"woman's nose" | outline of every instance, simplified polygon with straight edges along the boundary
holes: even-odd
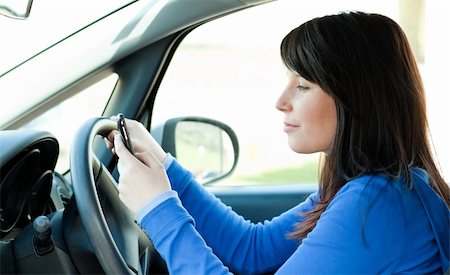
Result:
[[[286,96],[286,91],[283,91],[283,92],[280,96],[276,102],[275,106],[277,110],[282,111],[280,112],[285,112],[289,111],[290,106]]]

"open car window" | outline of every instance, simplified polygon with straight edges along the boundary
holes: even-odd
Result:
[[[386,15],[398,22],[406,32],[417,58],[426,88],[431,136],[442,171],[447,182],[450,182],[450,160],[449,133],[445,126],[448,115],[449,85],[447,80],[450,69],[448,61],[450,57],[447,49],[450,36],[443,26],[448,26],[447,5],[441,1],[338,1],[316,0],[305,1],[289,0],[281,0],[230,15],[207,23],[192,31],[183,41],[177,50],[162,82],[156,100],[152,126],[171,117],[193,115],[212,118],[225,122],[236,131],[240,145],[239,164],[231,177],[224,180],[219,184],[239,185],[316,183],[318,178],[319,154],[301,155],[292,152],[288,147],[286,137],[282,129],[282,113],[275,109],[275,103],[285,85],[286,77],[279,53],[279,46],[282,39],[288,32],[302,23],[312,18],[340,12],[357,10]],[[182,163],[189,168],[190,163]]]

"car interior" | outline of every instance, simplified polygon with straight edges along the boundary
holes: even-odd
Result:
[[[226,204],[245,218],[255,223],[269,220],[297,204],[317,190],[317,168],[304,184],[259,185],[254,184],[231,186],[221,183],[236,171],[247,157],[243,154],[246,140],[241,138],[239,128],[230,127],[225,119],[200,115],[194,111],[189,115],[177,115],[175,111],[156,123],[155,118],[169,107],[178,108],[170,99],[192,109],[195,103],[208,109],[208,101],[193,95],[172,95],[166,105],[158,103],[163,101],[163,86],[167,84],[173,59],[184,40],[199,27],[220,19],[261,6],[270,5],[269,0],[142,0],[127,1],[66,36],[53,42],[39,52],[0,72],[0,101],[5,102],[0,121],[0,274],[167,274],[167,267],[145,233],[134,220],[133,215],[119,199],[117,187],[118,173],[116,167],[117,159],[105,145],[103,137],[118,126],[110,117],[123,113],[125,117],[138,120],[148,129],[164,149],[194,171],[198,170],[197,179]],[[69,110],[64,103],[99,83],[106,83],[110,88],[104,93],[96,93],[97,99],[75,103],[75,108]],[[49,109],[60,124],[56,128],[64,134],[73,133],[68,151],[63,140],[50,131]],[[15,13],[0,4],[0,12],[19,17],[33,16],[33,6],[28,1],[23,9]],[[99,111],[94,116],[83,111],[84,105],[99,103]],[[231,101],[227,111],[239,119],[237,102]],[[200,159],[198,152],[208,157],[208,161],[199,165],[194,159]],[[70,114],[78,124],[66,120],[59,113]],[[57,168],[62,158],[67,159],[63,172]],[[44,127],[36,129],[33,124],[36,117]],[[201,61],[193,58],[186,63],[188,73],[190,64]],[[242,25],[248,23],[244,17]],[[216,31],[217,38],[222,34]],[[179,76],[189,78],[198,76]]]
[[[152,110],[159,84],[178,45],[188,33],[201,24],[233,12],[266,2],[248,0],[244,1],[211,1],[206,5],[201,1],[134,1],[118,9],[65,39],[59,41],[44,51],[16,67],[2,74],[1,86],[20,90],[33,89],[33,94],[26,94],[29,104],[24,104],[22,109],[8,110],[0,132],[1,148],[0,154],[1,172],[1,274],[57,273],[62,274],[84,273],[133,274],[159,274],[167,272],[164,262],[152,246],[150,241],[136,223],[133,217],[118,197],[115,164],[117,159],[106,148],[100,137],[118,126],[108,117],[121,112],[127,117],[138,119],[150,129]],[[60,152],[59,140],[49,131],[23,128],[26,123],[89,86],[113,74],[119,77],[101,115],[88,120],[77,130],[70,152],[70,170],[63,175],[54,171]],[[217,195],[256,222],[272,217],[293,205],[303,194],[296,194],[294,189],[281,191],[279,195],[283,200],[272,195],[269,188],[261,191],[241,190],[239,194],[247,194],[248,203],[242,204],[243,199],[227,189],[216,187]],[[213,182],[231,173],[237,163],[239,148],[236,136],[228,126],[216,120],[193,116],[180,117],[152,130],[166,150],[177,157],[175,134],[175,124],[190,123],[212,127],[228,140],[233,155],[226,168],[203,176],[203,182]],[[254,208],[270,198],[276,206],[265,212]],[[34,76],[25,81],[9,86],[19,76],[26,75],[32,70]],[[70,72],[63,72],[58,64],[71,68]],[[47,75],[52,75],[53,82],[45,81]],[[86,41],[90,41],[89,50],[84,49]],[[197,132],[204,131],[205,127],[199,127]],[[64,56],[60,52],[71,52]],[[46,63],[45,70],[40,67]]]

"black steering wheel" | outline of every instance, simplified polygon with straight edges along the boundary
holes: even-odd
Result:
[[[140,262],[140,250],[142,250],[142,244],[139,237],[145,234],[135,222],[133,215],[118,197],[117,183],[109,172],[98,159],[93,152],[93,143],[96,136],[106,136],[111,130],[117,129],[115,121],[104,118],[93,118],[84,123],[75,136],[70,155],[70,163],[72,184],[76,203],[82,223],[99,262],[106,274],[140,274],[148,272]]]

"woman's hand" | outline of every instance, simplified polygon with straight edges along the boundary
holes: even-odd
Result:
[[[116,155],[119,157],[117,168],[120,175],[118,189],[120,198],[129,209],[135,214],[147,204],[151,200],[160,194],[167,191],[171,190],[170,183],[162,163],[158,159],[151,151],[136,152],[134,156],[127,150],[119,133],[114,136],[114,146]]]
[[[166,157],[166,153],[155,140],[144,126],[143,124],[135,120],[125,119],[126,121],[128,133],[130,137],[133,148],[136,153],[148,152],[152,152],[158,160],[162,163]],[[119,132],[116,130],[112,130],[105,139],[105,142],[108,148],[114,151],[114,138]],[[118,118],[113,116],[112,119],[117,121]]]

